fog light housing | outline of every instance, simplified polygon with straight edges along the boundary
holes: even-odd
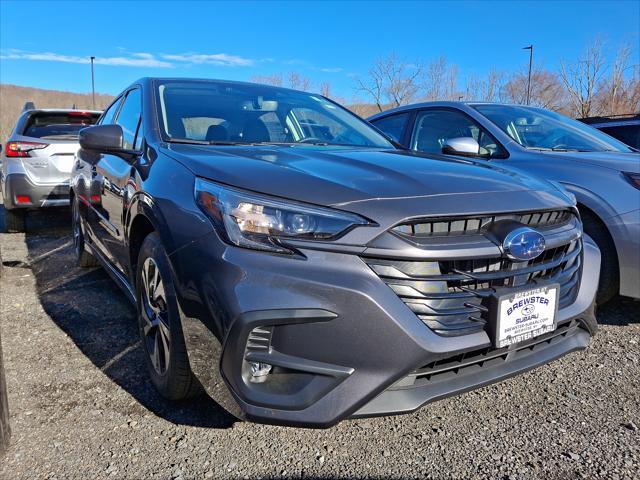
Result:
[[[271,365],[264,363],[253,362],[249,362],[251,369],[251,373],[250,382],[255,383],[263,383],[267,378],[272,369]]]

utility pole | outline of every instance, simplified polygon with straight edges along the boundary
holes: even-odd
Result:
[[[91,63],[91,72],[92,92],[92,100],[93,110],[97,109],[96,108],[95,99],[95,91],[94,70],[94,62],[95,58],[96,57],[92,56],[90,57]]]
[[[522,48],[530,51],[529,68],[528,73],[527,92],[526,101],[526,105],[530,105],[531,85],[532,64],[533,56],[533,45],[530,45],[527,47]]]

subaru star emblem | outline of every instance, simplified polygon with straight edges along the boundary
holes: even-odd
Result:
[[[523,261],[531,260],[539,256],[545,249],[545,240],[542,234],[528,227],[520,227],[507,234],[502,243],[504,253],[511,259]]]

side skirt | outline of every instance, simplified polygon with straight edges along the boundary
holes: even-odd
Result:
[[[123,291],[131,303],[136,306],[137,302],[135,293],[133,288],[127,279],[111,265],[111,263],[90,243],[85,240],[85,248],[100,262],[104,269],[109,275]]]

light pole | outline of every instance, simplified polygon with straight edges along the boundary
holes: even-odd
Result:
[[[527,92],[526,101],[526,105],[530,105],[531,83],[532,66],[533,52],[533,45],[530,45],[527,47],[522,48],[530,51],[529,68],[528,73]]]
[[[90,57],[91,63],[91,72],[92,92],[92,101],[93,109],[94,111],[96,107],[95,102],[95,92],[94,71],[94,62],[95,58],[96,57],[92,56]]]

